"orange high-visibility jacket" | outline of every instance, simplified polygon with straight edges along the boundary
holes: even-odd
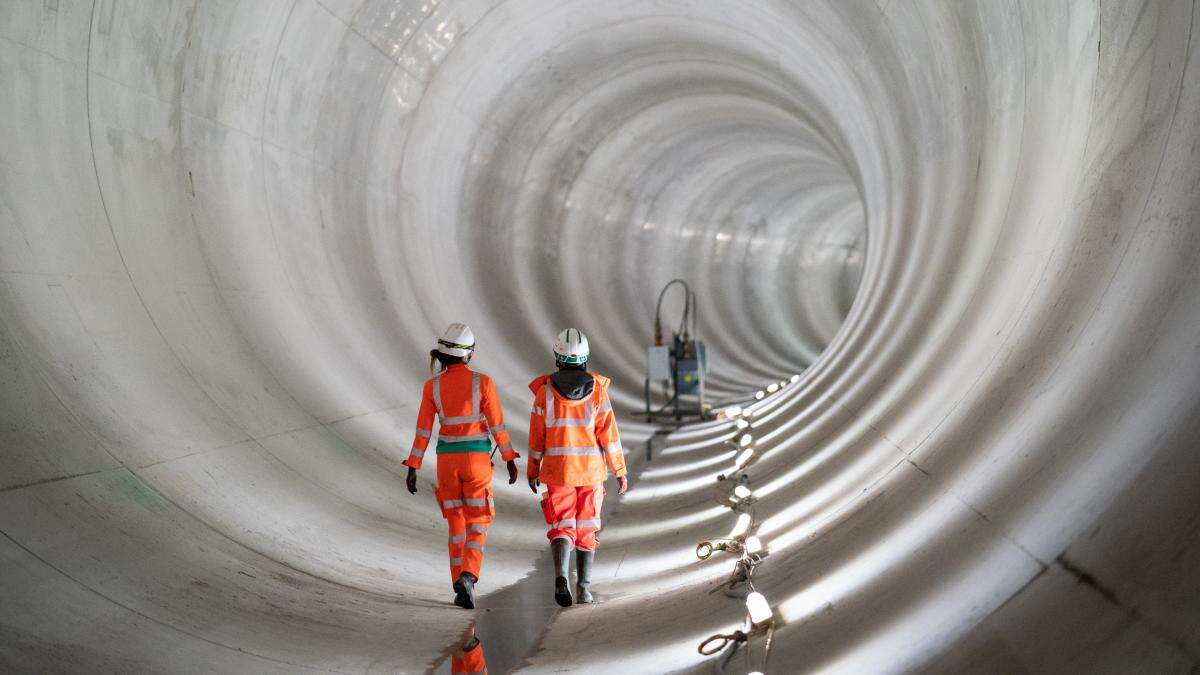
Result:
[[[609,378],[591,372],[594,384],[592,395],[580,400],[571,400],[557,392],[545,374],[528,385],[534,394],[534,405],[531,414],[529,438],[530,455],[527,466],[527,478],[538,478],[545,484],[576,486],[592,485],[605,482],[610,468],[617,477],[626,475],[623,450],[608,393]]]
[[[425,383],[418,415],[416,433],[411,452],[404,464],[415,469],[419,469],[433,432],[432,428],[435,415],[440,422],[438,452],[490,452],[489,436],[494,439],[504,461],[511,461],[519,456],[513,449],[504,423],[502,410],[492,380],[486,375],[472,371],[464,364],[454,364]]]

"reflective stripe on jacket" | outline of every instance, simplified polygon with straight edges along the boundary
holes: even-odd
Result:
[[[534,395],[534,405],[531,414],[529,440],[530,454],[527,465],[527,475],[549,485],[583,486],[601,483],[607,478],[609,468],[617,477],[626,475],[624,455],[608,393],[609,378],[589,372],[595,382],[591,395],[581,400],[571,400],[557,393],[547,375],[536,378],[529,386]]]
[[[440,451],[490,451],[490,439],[494,440],[504,461],[509,461],[519,456],[513,449],[504,423],[502,410],[491,377],[472,371],[464,364],[454,364],[425,383],[417,419],[416,431],[411,452],[403,464],[419,470],[433,433],[433,424],[435,416],[441,424],[438,431]]]

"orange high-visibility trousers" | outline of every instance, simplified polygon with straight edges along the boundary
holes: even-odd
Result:
[[[452,582],[463,572],[467,572],[480,579],[487,529],[494,514],[494,503],[492,493],[492,465],[488,454],[482,452],[440,453],[437,458],[438,485],[435,491],[435,496],[449,529],[448,549]]]
[[[475,645],[471,649],[461,650],[452,658],[451,669],[452,675],[487,675],[487,667],[483,649],[481,642],[476,641]]]
[[[598,532],[601,527],[600,515],[605,494],[603,482],[594,485],[580,486],[546,485],[547,491],[542,501],[543,515],[549,527],[547,537],[551,540],[562,538],[569,540],[579,549],[593,551],[598,547]]]

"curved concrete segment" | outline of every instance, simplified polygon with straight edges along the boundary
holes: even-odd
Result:
[[[1193,2],[944,2],[632,0],[296,0],[165,2],[22,0],[0,4],[0,669],[19,671],[424,671],[443,667],[475,629],[496,672],[709,671],[726,658],[729,671],[1190,672],[1200,666],[1200,352],[1200,16]],[[597,570],[598,605],[557,611],[548,594],[543,523],[527,487],[499,485],[478,613],[450,606],[442,523],[430,497],[431,461],[415,498],[402,492],[402,469],[432,336],[451,320],[469,321],[479,337],[478,366],[496,379],[517,445],[524,446],[529,378],[548,369],[552,334],[570,324],[589,334],[596,368],[612,377],[635,486],[610,508]],[[749,430],[722,419],[657,438],[653,461],[642,450],[652,431],[636,415],[656,293],[672,277],[686,277],[697,291],[700,335],[712,349],[712,395],[747,405]],[[773,616],[769,654],[763,632],[733,653],[700,656],[700,641],[744,625],[747,605],[723,590],[734,560],[726,551],[698,562],[695,542],[738,534],[759,536],[768,551],[752,575]],[[731,510],[729,480],[744,472],[753,502]],[[726,441],[749,432],[749,454]]]

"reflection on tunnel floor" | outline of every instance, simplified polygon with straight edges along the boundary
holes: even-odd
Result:
[[[453,657],[451,665],[451,674],[456,675],[487,675],[488,668],[483,646],[477,635],[473,633],[469,639],[463,644],[460,651]]]
[[[490,673],[513,672],[525,664],[528,656],[536,651],[544,633],[560,609],[549,595],[553,585],[552,569],[547,554],[535,558],[533,571],[518,582],[498,591],[479,598],[473,625],[474,630],[487,645]]]

